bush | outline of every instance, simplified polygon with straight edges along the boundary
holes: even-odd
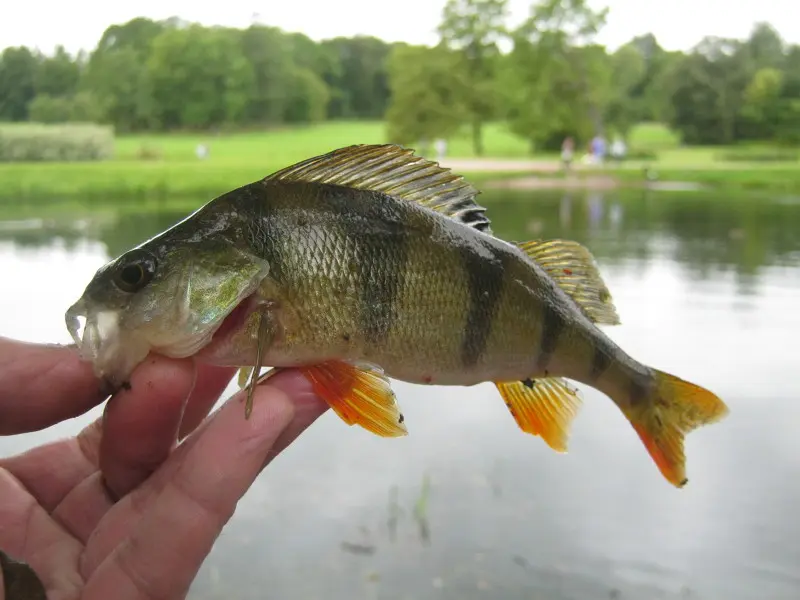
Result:
[[[156,147],[147,144],[143,144],[138,147],[135,155],[138,160],[158,160],[162,158],[162,153],[160,149]]]
[[[652,149],[640,148],[630,148],[625,156],[625,160],[646,161],[654,161],[658,160],[658,153]]]
[[[112,127],[92,124],[65,124],[49,125],[38,123],[0,124],[0,162],[76,161],[104,160],[113,154],[114,140],[114,132]]]
[[[39,94],[28,104],[29,116],[30,120],[41,123],[48,124],[62,123],[70,120],[70,100],[66,98],[49,96],[50,95]]]

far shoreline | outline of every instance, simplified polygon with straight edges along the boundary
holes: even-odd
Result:
[[[439,164],[469,178],[479,178],[482,189],[529,190],[575,189],[603,191],[624,188],[640,188],[673,191],[729,190],[754,191],[773,191],[793,193],[800,193],[800,169],[786,167],[768,168],[737,168],[729,166],[722,168],[659,168],[657,163],[634,162],[617,164],[611,163],[601,166],[578,164],[566,173],[559,161],[504,159],[444,158]]]

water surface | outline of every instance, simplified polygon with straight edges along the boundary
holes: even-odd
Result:
[[[483,196],[498,235],[513,240],[563,236],[583,242],[595,253],[624,323],[605,331],[638,359],[715,390],[730,406],[731,414],[725,422],[693,433],[686,443],[690,484],[680,491],[665,483],[630,426],[608,398],[582,385],[585,405],[575,423],[568,455],[557,455],[539,439],[521,433],[491,384],[465,388],[425,387],[394,383],[411,435],[391,441],[345,425],[330,411],[262,475],[243,501],[196,580],[190,597],[196,600],[231,598],[409,599],[413,598],[594,599],[608,598],[793,599],[800,597],[800,464],[799,353],[795,350],[800,324],[800,201],[777,197],[714,197],[696,193],[563,193],[493,192]],[[69,342],[62,315],[100,264],[186,215],[190,206],[109,204],[99,207],[0,208],[0,253],[5,293],[0,296],[0,334],[32,341]],[[99,410],[40,433],[0,439],[1,456],[77,431],[98,414]]]

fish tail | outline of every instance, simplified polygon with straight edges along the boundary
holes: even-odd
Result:
[[[724,402],[711,392],[699,386],[662,371],[652,369],[653,381],[646,396],[623,411],[644,444],[648,452],[665,478],[676,487],[683,487],[687,482],[684,449],[684,441],[687,434],[700,426],[713,423],[721,419],[729,412]]]

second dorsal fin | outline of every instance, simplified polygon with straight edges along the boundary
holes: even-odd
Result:
[[[528,257],[538,263],[573,300],[589,319],[598,324],[609,325],[620,325],[620,320],[609,291],[589,250],[579,243],[571,240],[553,239],[548,241],[534,240],[516,244]]]
[[[475,202],[478,191],[462,177],[430,160],[414,155],[413,150],[392,144],[373,145],[354,145],[337,149],[325,154],[302,161],[274,173],[264,178],[263,182],[300,182],[333,184],[363,190],[379,192],[416,203],[438,212],[467,226],[491,235],[490,219],[485,214],[486,209]]]

